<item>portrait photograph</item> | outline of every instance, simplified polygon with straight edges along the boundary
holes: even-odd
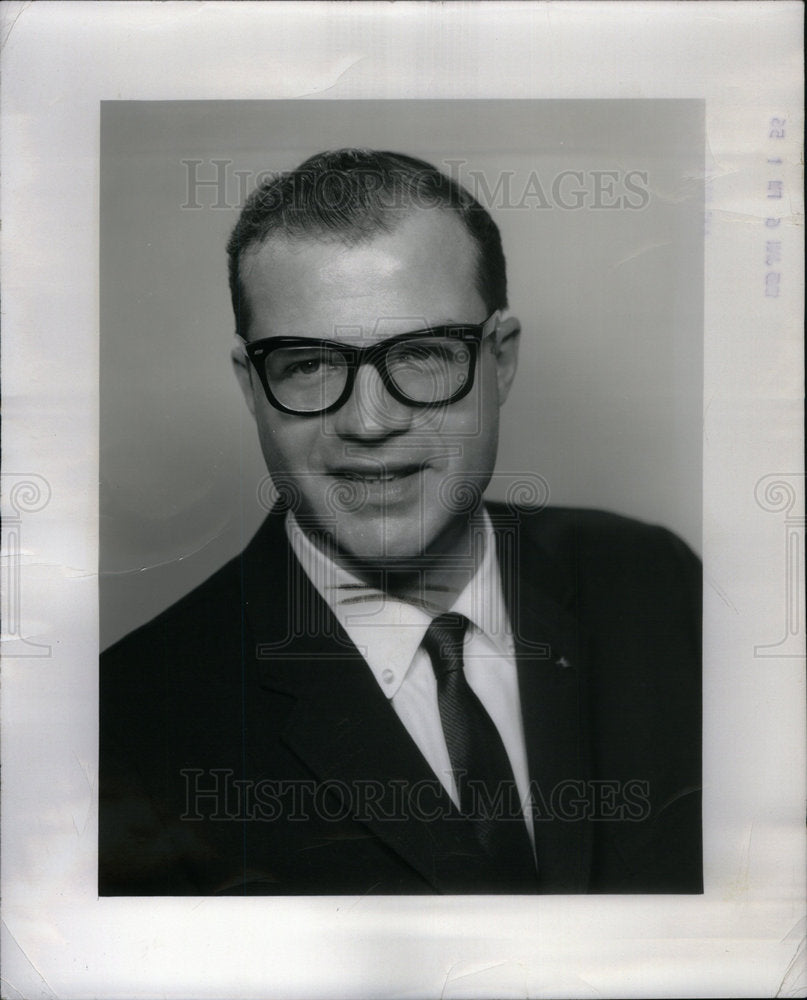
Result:
[[[42,2],[4,4],[1,121],[3,455],[2,460],[2,994],[5,998],[234,998],[803,996],[805,987],[805,839],[802,5],[788,2],[275,3]]]
[[[101,110],[100,630],[113,641],[101,658],[99,891],[103,894],[211,894],[700,892],[701,415],[703,283],[703,105],[699,101],[580,101],[103,103]],[[459,648],[439,670],[434,644],[450,638],[452,615],[460,618]]]

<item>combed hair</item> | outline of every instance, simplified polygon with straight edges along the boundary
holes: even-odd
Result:
[[[454,212],[463,222],[477,249],[476,287],[489,313],[507,306],[506,267],[499,229],[489,214],[465,188],[427,162],[403,154],[354,148],[318,153],[293,170],[276,175],[260,184],[248,198],[227,244],[230,291],[238,335],[246,339],[250,322],[249,305],[240,277],[240,260],[249,248],[263,244],[272,234],[352,244],[369,241],[379,233],[393,231],[413,208],[435,208]]]

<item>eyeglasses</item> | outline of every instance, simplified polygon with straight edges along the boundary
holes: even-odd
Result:
[[[333,341],[299,337],[271,337],[247,343],[245,348],[270,403],[281,412],[297,415],[312,415],[336,411],[350,398],[358,368],[366,363],[376,368],[387,391],[397,401],[415,407],[444,406],[460,400],[472,390],[480,343],[495,329],[495,312],[479,325],[448,325],[403,334],[360,348]]]

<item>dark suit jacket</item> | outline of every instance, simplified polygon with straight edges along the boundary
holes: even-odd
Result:
[[[245,551],[172,608],[110,648],[101,659],[100,894],[320,894],[497,892],[502,887],[485,882],[473,833],[450,802],[354,646],[305,576],[286,541],[281,510],[271,514]],[[687,547],[666,530],[596,511],[550,508],[532,513],[488,504],[496,533],[500,567],[514,632],[530,779],[536,797],[535,830],[540,892],[701,892],[700,761],[701,741],[700,566]]]

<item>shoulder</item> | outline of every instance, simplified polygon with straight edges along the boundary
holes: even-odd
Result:
[[[538,546],[555,559],[562,563],[583,561],[592,564],[605,560],[613,564],[625,564],[636,561],[643,561],[652,556],[698,566],[699,561],[687,544],[667,528],[603,510],[571,507],[517,508],[498,503],[489,503],[488,508],[495,523],[512,520],[516,531],[524,543]]]
[[[157,649],[163,657],[177,652],[185,657],[193,651],[203,651],[233,635],[240,634],[241,611],[244,601],[245,566],[258,561],[270,575],[273,564],[280,558],[285,538],[282,516],[272,512],[245,549],[187,594],[152,619],[121,638],[102,653],[102,663],[108,664],[148,655]]]
[[[284,550],[281,543],[285,536],[281,517],[278,523],[271,514],[244,551],[172,606],[101,653],[99,684],[101,742],[107,761],[121,755],[125,760],[136,759],[135,745],[148,746],[157,760],[159,747],[166,741],[189,739],[193,733],[204,733],[204,743],[214,741],[217,729],[240,718],[243,674],[249,662],[245,652],[254,646],[247,628],[244,609],[247,598],[245,575],[250,564],[258,564],[266,576],[284,580],[286,573],[272,572]]]
[[[700,560],[683,540],[666,528],[601,510],[576,508],[515,509],[501,504],[489,504],[488,508],[495,528],[516,532],[521,573],[530,572],[538,578],[553,581],[554,593],[565,595],[581,612],[617,615],[644,613],[655,617],[661,608],[672,617],[698,623],[701,612],[702,573]]]
[[[150,650],[157,648],[167,650],[176,640],[195,645],[205,634],[214,632],[231,619],[232,609],[239,602],[239,567],[240,557],[236,557],[178,601],[150,620],[132,631],[116,642],[102,653],[102,663],[109,664],[135,656],[149,655]]]

